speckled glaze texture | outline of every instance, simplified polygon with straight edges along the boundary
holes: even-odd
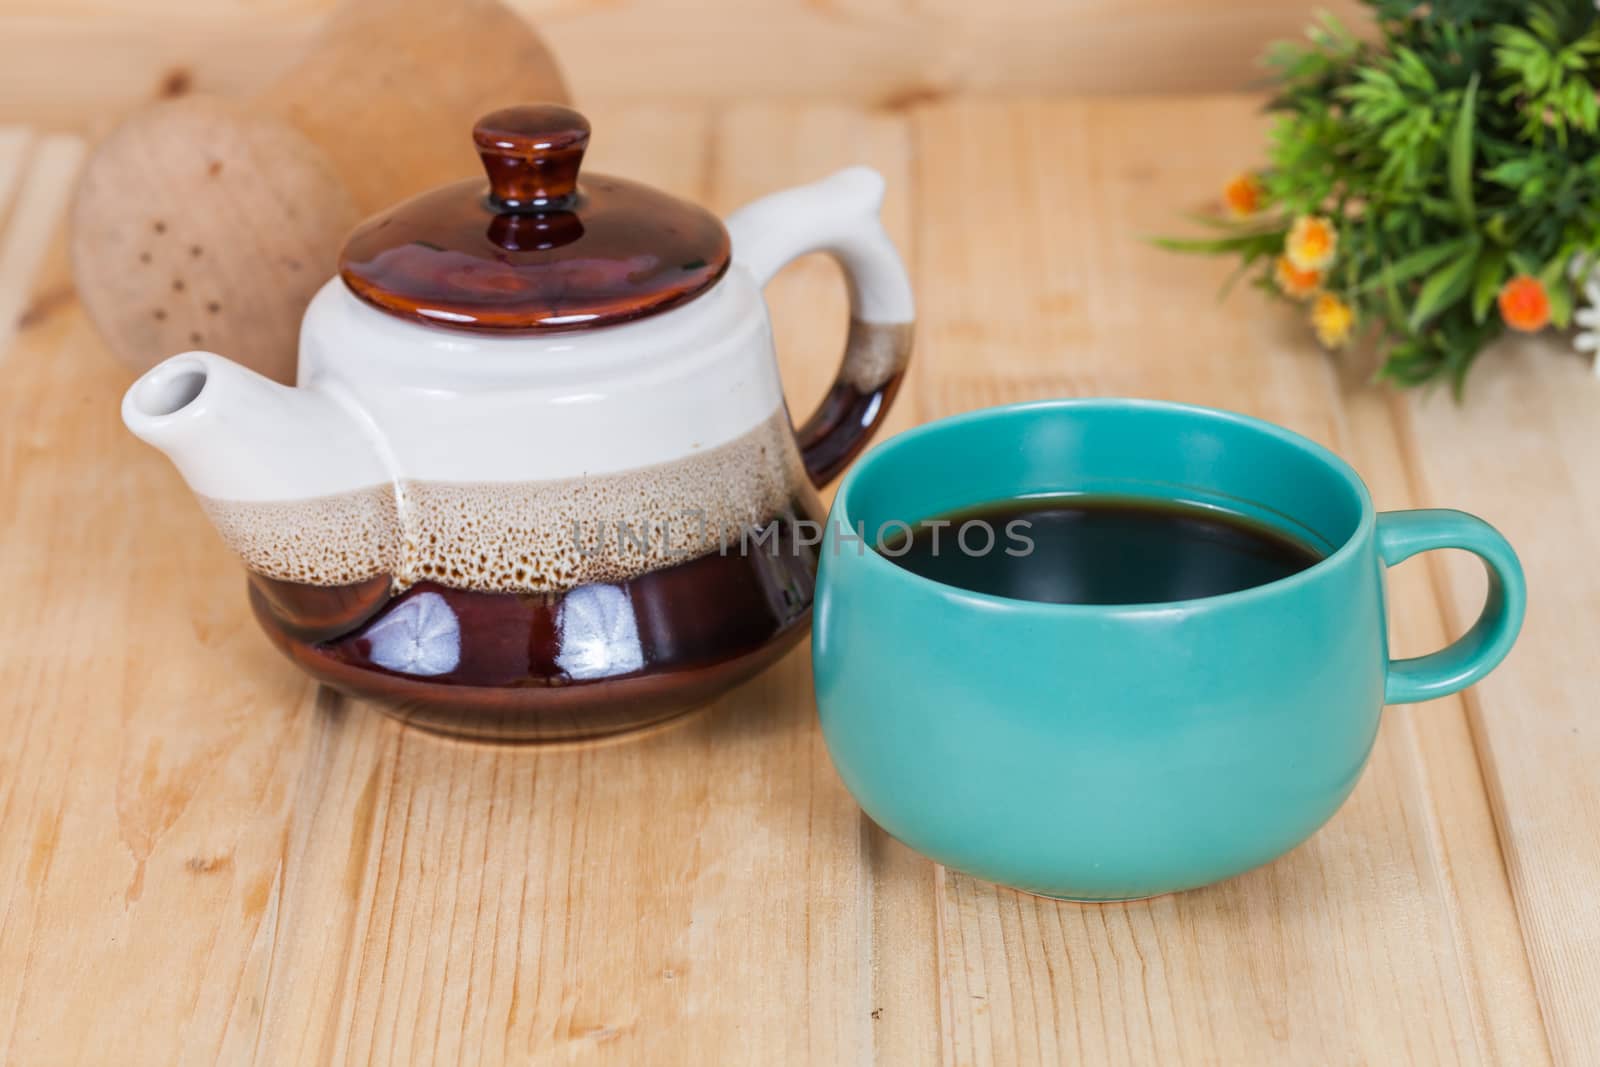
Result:
[[[747,529],[759,529],[798,499],[810,499],[812,490],[785,412],[780,408],[752,430],[731,442],[675,460],[626,471],[550,480],[476,483],[411,480],[306,500],[275,502],[200,499],[217,530],[250,570],[267,578],[324,586],[346,586],[380,574],[391,576],[396,594],[423,580],[486,592],[556,592],[593,582],[617,582],[736,543]]]
[[[837,770],[868,815],[905,844],[948,866],[1033,893],[1087,901],[1142,898],[1215,882],[1271,860],[1305,840],[1334,813],[1356,784],[1375,740],[1382,704],[1442,696],[1476,682],[1502,659],[1516,638],[1525,605],[1522,573],[1510,545],[1483,521],[1453,510],[1375,514],[1366,488],[1343,460],[1289,431],[1230,412],[1135,400],[1053,401],[973,412],[904,433],[863,457],[841,483],[827,529],[815,608],[813,660],[821,727]],[[864,528],[870,542],[884,523],[915,520],[994,500],[1074,492],[1142,496],[1214,506],[1276,526],[1327,555],[1294,577],[1226,595],[1166,604],[1102,606],[1043,604],[980,594],[929,581],[839,537],[840,530]],[[1422,550],[1464,548],[1481,556],[1491,579],[1483,615],[1469,633],[1439,653],[1396,662],[1388,658],[1382,569]]]

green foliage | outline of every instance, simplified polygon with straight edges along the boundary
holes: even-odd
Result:
[[[1377,23],[1376,41],[1363,41],[1327,15],[1311,26],[1304,41],[1274,45],[1266,57],[1276,82],[1267,167],[1260,175],[1266,202],[1262,214],[1224,228],[1208,240],[1163,242],[1178,250],[1238,256],[1244,269],[1257,271],[1257,285],[1272,291],[1272,267],[1294,217],[1320,214],[1339,230],[1339,252],[1322,285],[1355,308],[1357,318],[1385,347],[1381,377],[1406,386],[1445,377],[1459,389],[1478,352],[1505,329],[1494,301],[1500,288],[1513,274],[1533,274],[1546,286],[1557,326],[1570,311],[1573,295],[1565,267],[1577,252],[1600,250],[1600,14],[1593,0],[1432,0],[1365,0]]]

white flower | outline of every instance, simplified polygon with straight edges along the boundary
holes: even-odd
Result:
[[[390,670],[416,676],[435,676],[454,670],[460,661],[460,621],[440,593],[424,592],[405,600],[365,631],[363,635],[370,643],[372,661]]]
[[[1573,321],[1578,331],[1574,343],[1577,351],[1595,353],[1595,373],[1600,376],[1600,266],[1591,257],[1584,256],[1573,259],[1572,274],[1575,284],[1580,288],[1581,305],[1574,315]]]

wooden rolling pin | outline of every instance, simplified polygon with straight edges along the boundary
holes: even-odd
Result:
[[[309,52],[287,75],[248,102],[197,95],[147,105],[116,128],[90,155],[75,196],[71,240],[73,271],[81,299],[114,353],[138,372],[185,348],[211,348],[283,382],[293,380],[300,318],[310,297],[334,272],[337,249],[359,218],[434,185],[482,173],[469,134],[477,116],[507,104],[541,101],[568,102],[568,93],[550,53],[530,26],[496,0],[347,0],[333,12]]]

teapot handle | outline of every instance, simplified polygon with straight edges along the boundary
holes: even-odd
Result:
[[[908,273],[879,219],[885,180],[872,169],[857,165],[816,183],[775,193],[743,208],[727,219],[735,259],[763,286],[786,264],[804,254],[821,251],[832,255],[844,269],[850,292],[850,325],[840,370],[818,410],[795,431],[809,477],[818,488],[832,480],[861,451],[886,416],[904,376],[912,345],[914,306]]]

